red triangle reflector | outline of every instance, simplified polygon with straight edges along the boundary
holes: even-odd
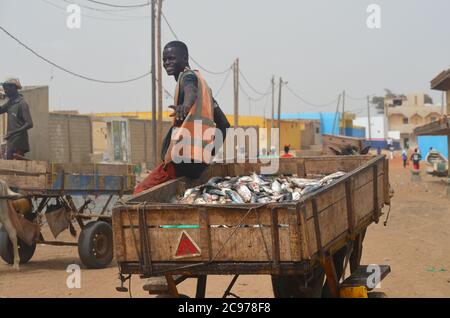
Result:
[[[197,244],[196,244],[186,231],[183,231],[180,236],[174,258],[184,258],[200,256],[201,255],[201,251]]]

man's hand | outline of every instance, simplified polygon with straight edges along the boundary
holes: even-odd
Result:
[[[11,133],[7,133],[4,137],[4,140],[9,140],[11,137]]]
[[[168,107],[174,109],[174,113],[171,114],[170,117],[176,117],[174,118],[178,121],[183,121],[187,116],[190,110],[190,107],[184,105],[172,106],[174,105]]]

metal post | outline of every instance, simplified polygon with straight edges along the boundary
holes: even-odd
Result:
[[[151,78],[152,84],[151,82],[152,96],[152,149],[153,155],[152,157],[153,161],[153,165],[156,165],[157,161],[157,132],[156,109],[156,85],[155,62],[155,29],[155,4],[156,0],[152,0],[151,9],[151,74]]]

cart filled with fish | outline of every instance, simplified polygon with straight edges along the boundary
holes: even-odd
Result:
[[[360,266],[362,243],[366,229],[371,223],[378,223],[384,206],[390,204],[388,162],[384,156],[364,156],[305,157],[280,160],[277,173],[269,175],[260,173],[264,164],[260,162],[254,163],[212,164],[198,180],[180,178],[164,183],[115,206],[113,210],[113,232],[115,256],[119,266],[122,285],[117,291],[126,291],[124,284],[134,273],[151,281],[143,286],[149,293],[179,296],[177,284],[188,278],[198,278],[196,297],[205,297],[206,275],[235,275],[223,296],[235,295],[230,291],[240,275],[272,275],[274,297],[339,297],[354,296],[355,287],[362,288],[366,297],[374,286],[369,286],[367,266]],[[380,280],[390,272],[389,266],[379,265]],[[351,276],[345,277],[347,265],[350,269]]]

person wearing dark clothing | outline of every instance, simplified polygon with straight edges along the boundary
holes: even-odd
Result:
[[[0,107],[0,114],[7,113],[7,134],[3,137],[7,141],[6,146],[7,150],[6,159],[10,160],[15,159],[22,159],[25,154],[30,151],[30,148],[28,134],[28,130],[32,128],[33,124],[29,107],[22,95],[17,92],[22,88],[22,87],[18,79],[9,79],[2,84],[2,85],[8,100],[5,105]]]
[[[164,182],[178,177],[185,176],[191,178],[198,178],[208,166],[209,162],[203,158],[200,162],[193,161],[195,154],[203,150],[198,145],[207,143],[211,140],[205,140],[203,136],[196,136],[195,131],[192,127],[194,121],[200,121],[202,126],[203,131],[210,128],[217,128],[222,134],[222,140],[217,141],[222,145],[226,135],[226,129],[230,127],[229,122],[217,103],[212,96],[212,93],[206,82],[198,71],[191,70],[188,62],[189,58],[188,49],[184,43],[179,41],[173,41],[166,45],[163,52],[163,65],[168,75],[173,76],[177,82],[174,105],[168,107],[174,111],[171,115],[174,119],[173,125],[164,139],[162,143],[161,158],[163,163],[156,167],[136,188],[134,193],[137,194],[145,190]],[[183,128],[191,133],[193,141],[189,146],[191,150],[191,154],[181,154],[183,161],[174,160],[172,151],[177,142],[175,134],[175,128]],[[210,155],[215,156],[215,148]],[[183,156],[191,156],[187,158]]]
[[[422,159],[422,157],[420,153],[419,153],[417,148],[416,148],[411,156],[411,160],[413,163],[413,169],[415,170],[419,170],[420,168],[420,162]]]

